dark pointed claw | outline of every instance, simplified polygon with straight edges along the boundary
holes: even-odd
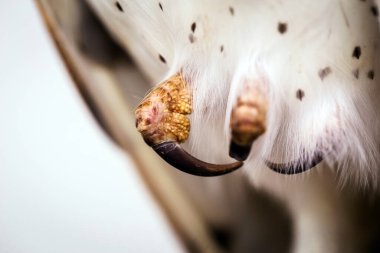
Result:
[[[316,152],[311,160],[305,162],[301,159],[298,161],[287,163],[274,163],[267,160],[265,160],[265,164],[272,170],[278,173],[283,174],[290,175],[302,173],[306,171],[311,169],[320,163],[323,159],[323,154],[319,152]]]
[[[184,172],[194,175],[208,177],[213,176],[217,176],[229,173],[241,167],[244,164],[241,162],[236,162],[229,164],[219,165],[207,163],[195,158],[186,152],[177,142],[173,141],[169,141],[153,145],[152,147],[157,154],[161,156],[165,161],[174,167]]]
[[[229,152],[229,156],[239,161],[245,161],[247,158],[250,152],[251,148],[251,144],[247,145],[240,145],[233,141],[231,141],[230,144]]]

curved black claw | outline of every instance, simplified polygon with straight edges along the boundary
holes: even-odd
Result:
[[[323,159],[323,154],[319,152],[316,152],[313,157],[313,158],[308,161],[305,162],[301,159],[297,161],[288,163],[274,163],[267,160],[265,160],[265,164],[272,170],[278,173],[283,174],[290,175],[302,173],[306,171],[311,169],[320,163]]]
[[[249,145],[240,145],[236,143],[233,141],[230,142],[229,152],[229,156],[239,161],[245,161],[247,158],[250,152],[251,148],[251,144]]]
[[[177,142],[173,141],[169,141],[158,144],[153,145],[152,147],[156,153],[168,163],[174,167],[182,171],[193,175],[206,177],[217,176],[229,173],[241,167],[244,164],[241,162],[236,162],[229,164],[219,165],[207,163],[195,158],[185,151]]]

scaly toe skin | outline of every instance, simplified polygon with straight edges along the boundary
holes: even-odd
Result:
[[[191,96],[187,85],[179,73],[164,82],[152,90],[144,99],[137,108],[135,112],[136,120],[136,126],[138,130],[142,135],[147,144],[151,146],[166,141],[184,142],[188,138],[190,130],[190,122],[186,115],[191,114]]]
[[[240,95],[238,97],[235,105],[232,110],[230,123],[231,133],[231,138],[229,155],[237,160],[242,161],[246,160],[250,152],[252,144],[257,138],[265,132],[266,128],[267,98],[265,92],[261,89],[248,84],[244,88]]]

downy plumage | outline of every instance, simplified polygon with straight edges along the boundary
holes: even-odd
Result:
[[[339,247],[326,243],[326,234],[333,236],[329,240],[336,243],[340,228],[327,228],[329,222],[335,222],[343,209],[337,203],[339,188],[349,184],[352,188],[377,188],[380,160],[380,83],[378,10],[375,2],[368,0],[323,0],[319,1],[299,0],[283,1],[279,0],[205,1],[200,0],[186,1],[163,1],[88,0],[118,42],[126,49],[143,72],[156,84],[181,71],[193,90],[193,113],[191,117],[191,133],[185,147],[195,156],[206,161],[220,163],[233,161],[228,156],[230,136],[230,115],[240,90],[248,79],[266,91],[269,101],[267,131],[254,144],[243,169],[253,186],[273,192],[287,203],[295,218],[296,234],[295,252],[339,252]],[[279,175],[270,171],[264,163],[265,159],[273,161],[286,162],[299,159],[310,160],[315,152],[323,153],[324,160],[314,171],[295,176]],[[305,201],[333,203],[321,215],[315,203],[304,207]],[[320,224],[306,233],[302,232],[311,217]],[[227,191],[219,186],[207,186],[203,188],[214,188],[213,192]],[[316,238],[315,245],[306,243],[308,236]],[[316,251],[304,251],[311,248]]]

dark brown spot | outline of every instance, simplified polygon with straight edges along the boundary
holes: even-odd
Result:
[[[361,48],[358,46],[356,46],[353,51],[352,56],[353,57],[359,59],[361,55]]]
[[[161,10],[162,11],[163,11],[163,7],[161,3],[159,1],[159,7]]]
[[[359,79],[359,69],[356,69],[352,71],[352,73],[356,79]]]
[[[191,31],[194,33],[196,29],[196,24],[194,21],[191,25]]]
[[[122,12],[124,11],[121,5],[117,0],[115,3],[115,5],[121,13]]]
[[[220,52],[223,52],[224,50],[224,45],[221,45],[220,48]]]
[[[166,59],[160,54],[159,55],[159,59],[164,63],[166,63]]]
[[[375,15],[377,17],[379,15],[377,6],[376,5],[372,5],[374,6],[371,6],[371,11],[374,17]]]
[[[299,88],[296,92],[296,98],[300,100],[301,102],[302,100],[305,95],[304,91],[300,89]]]
[[[367,73],[367,77],[372,80],[374,79],[375,74],[373,70],[371,70]]]
[[[233,7],[230,6],[229,9],[230,14],[233,16],[234,16],[235,12]]]
[[[324,68],[319,70],[318,74],[321,80],[324,80],[325,77],[329,75],[332,71],[330,67],[326,67]]]
[[[287,30],[287,23],[285,23],[279,22],[278,25],[278,31],[282,34],[284,34]]]
[[[189,35],[189,39],[190,43],[194,43],[196,39],[195,37],[191,32]]]

